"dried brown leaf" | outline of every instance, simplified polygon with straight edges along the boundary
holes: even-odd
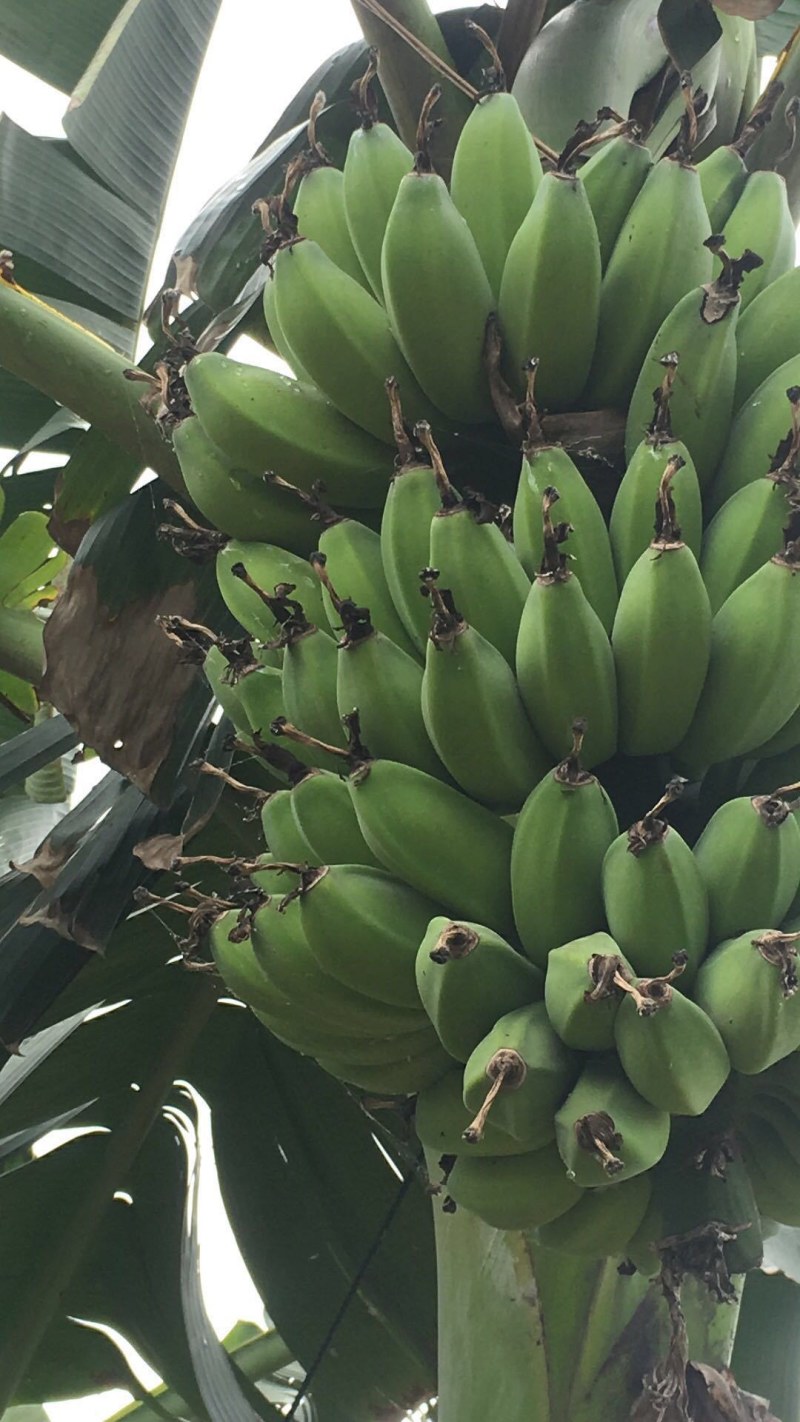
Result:
[[[61,869],[74,850],[74,845],[67,843],[54,848],[48,836],[39,846],[30,860],[23,863],[11,862],[12,868],[21,873],[29,874],[36,878],[43,889],[49,889],[55,882]]]
[[[185,837],[181,834],[162,834],[141,842],[134,847],[133,854],[150,870],[168,872],[175,867],[175,862],[183,853]]]

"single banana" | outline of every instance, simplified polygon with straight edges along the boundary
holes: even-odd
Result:
[[[477,1216],[493,1229],[508,1230],[528,1230],[547,1224],[574,1207],[581,1197],[580,1189],[566,1178],[560,1158],[554,1145],[548,1144],[542,1148],[520,1154],[471,1158],[465,1154],[459,1157],[447,1179],[447,1189],[450,1197],[458,1206]]]
[[[510,246],[528,212],[542,178],[542,167],[538,151],[515,98],[509,93],[494,88],[480,97],[461,131],[454,154],[450,187],[453,202],[467,223],[474,239],[495,299],[499,296],[503,270]]]
[[[310,850],[306,856],[311,864],[362,864],[379,868],[377,860],[368,847],[360,831],[350,795],[344,780],[335,772],[315,768],[293,786],[291,794],[292,811],[299,830]],[[281,853],[280,858],[292,858]]]
[[[445,1050],[457,1061],[465,1062],[499,1018],[542,997],[543,975],[501,937],[483,925],[453,921],[441,916],[432,919],[418,951],[416,961],[416,982],[422,1003]]]
[[[421,593],[420,574],[429,564],[431,522],[440,505],[439,490],[430,460],[424,446],[411,439],[405,425],[396,381],[389,380],[387,386],[397,449],[395,473],[388,490],[381,523],[381,552],[386,582],[399,617],[410,639],[421,654],[425,654],[430,623],[429,609]]]
[[[611,636],[619,698],[619,748],[626,755],[653,755],[668,752],[680,742],[690,727],[707,675],[710,654],[712,614],[708,594],[693,552],[682,539],[670,485],[678,467],[678,458],[671,459],[661,478],[655,537],[628,573],[623,587]]]
[[[778,452],[786,432],[786,399],[788,390],[800,386],[800,353],[773,370],[736,413],[713,482],[708,490],[707,513],[714,513],[738,490],[763,475],[774,461],[783,457]]]
[[[731,1065],[725,1044],[715,1024],[698,1004],[673,988],[672,981],[680,970],[678,964],[670,973],[661,977],[647,978],[630,985],[616,1017],[615,1038],[620,1062],[630,1082],[642,1097],[656,1107],[673,1115],[699,1116],[707,1110],[727,1079]]]
[[[800,267],[793,267],[756,295],[738,321],[736,330],[737,350],[737,375],[734,409],[737,413],[759,387],[778,367],[800,355]]]
[[[708,896],[700,870],[688,844],[663,816],[663,810],[679,796],[684,782],[672,781],[655,807],[610,844],[602,866],[602,888],[609,933],[640,975],[654,976],[669,973],[676,952],[681,954],[686,975],[684,983],[690,983],[707,948],[709,920]]]
[[[293,178],[300,181],[292,201],[299,235],[313,240],[338,267],[363,286],[369,285],[352,240],[346,213],[345,185],[343,173],[332,164],[316,141],[312,126],[314,121],[313,117],[309,126],[310,152],[302,156]]]
[[[333,640],[307,619],[301,604],[284,593],[272,600],[281,625],[280,642],[284,651],[282,674],[282,696],[285,715],[311,737],[337,745],[344,743],[336,695],[338,662],[338,649]]]
[[[619,596],[608,530],[597,500],[575,464],[564,448],[547,440],[544,436],[535,403],[535,386],[539,362],[532,359],[528,364],[524,417],[526,436],[523,446],[522,466],[513,509],[514,549],[529,579],[534,579],[541,566],[543,554],[542,496],[547,487],[556,487],[560,493],[562,520],[572,526],[570,550],[572,572],[578,577],[585,595],[607,632],[611,630]]]
[[[480,1140],[486,1120],[506,1131],[532,1151],[551,1141],[555,1133],[554,1114],[577,1078],[580,1060],[565,1048],[550,1026],[543,1003],[534,1003],[505,1014],[472,1052],[464,1069],[464,1102],[467,1109],[477,1114],[465,1132],[465,1140]]]
[[[472,798],[501,813],[515,812],[552,763],[527,719],[514,675],[501,653],[461,616],[448,589],[439,589],[430,569],[427,584],[434,609],[421,691],[422,716],[430,741],[444,766],[461,789]]]
[[[670,1129],[669,1113],[643,1099],[631,1085],[615,1058],[590,1060],[584,1068],[570,1094],[555,1115],[556,1141],[570,1179],[585,1188],[602,1186],[612,1181],[623,1181],[646,1172],[660,1160],[667,1147]]]
[[[619,1183],[586,1191],[578,1202],[565,1214],[539,1228],[536,1238],[542,1247],[562,1253],[594,1259],[623,1256],[628,1244],[642,1223],[650,1202],[652,1188],[650,1174],[646,1173],[631,1177]]]
[[[497,312],[505,339],[506,370],[511,384],[520,394],[524,391],[526,363],[533,357],[539,358],[538,393],[543,408],[558,411],[574,407],[589,372],[596,339],[601,285],[601,263],[599,237],[585,187],[570,168],[575,155],[566,149],[563,163],[543,176],[529,211],[512,242],[503,271]]]
[[[694,847],[694,854],[708,893],[711,941],[717,943],[761,926],[777,928],[785,917],[800,886],[800,825],[786,797],[800,787],[791,784],[766,795],[736,797],[722,804],[713,815]]]
[[[319,511],[319,521],[324,529],[318,540],[318,553],[324,558],[324,567],[332,583],[351,603],[369,606],[371,621],[378,631],[390,639],[402,651],[417,660],[419,655],[415,644],[408,635],[393,602],[384,571],[381,537],[375,530],[352,518],[341,518],[323,505]],[[323,579],[321,593],[326,615],[332,631],[337,632],[341,630],[338,614]],[[319,561],[315,560],[318,577],[320,573]]]
[[[704,492],[711,482],[729,434],[736,378],[736,326],[740,304],[739,288],[745,274],[760,264],[760,259],[747,250],[739,260],[730,260],[721,246],[722,238],[714,238],[707,245],[720,253],[725,262],[723,273],[717,280],[689,291],[666,316],[647,350],[631,399],[626,426],[626,458],[632,458],[651,408],[653,382],[659,380],[665,352],[677,353],[680,362],[672,393],[671,416],[674,432],[686,445],[694,462],[701,488]]]
[[[800,578],[795,577],[800,565],[800,541],[794,528],[795,518],[788,527],[784,549],[733,591],[712,620],[711,651],[708,675],[691,727],[675,755],[689,767],[708,766],[750,752],[776,734],[800,706]]]
[[[372,56],[362,79],[353,87],[360,126],[351,133],[344,165],[344,198],[346,218],[351,240],[374,293],[380,301],[384,297],[381,276],[381,252],[386,225],[402,179],[413,168],[414,156],[392,128],[379,120],[377,100],[373,82],[377,69],[377,60]]]
[[[327,630],[324,606],[319,582],[307,561],[274,544],[230,539],[219,552],[216,559],[216,574],[219,591],[228,609],[250,636],[268,643],[277,637],[280,629],[274,613],[257,589],[261,589],[274,598],[276,587],[289,586],[297,594],[310,619],[323,630]],[[243,567],[249,581],[240,574]]]
[[[604,857],[619,830],[613,804],[598,780],[581,767],[580,756],[585,727],[580,721],[573,726],[573,748],[570,756],[544,777],[525,802],[515,826],[511,859],[511,886],[515,923],[524,951],[539,967],[546,967],[550,951],[602,929],[605,919],[600,875]]]
[[[699,559],[703,532],[702,503],[697,472],[686,445],[673,435],[670,408],[680,359],[674,351],[660,357],[664,373],[660,384],[653,393],[654,414],[644,436],[633,452],[615,497],[609,524],[609,534],[619,586],[623,585],[633,565],[650,544],[656,524],[661,480],[667,465],[674,460],[682,461],[672,477],[671,489],[683,538],[695,557]]]
[[[744,1160],[759,1211],[769,1220],[795,1228],[800,1226],[800,1206],[798,1202],[796,1184],[796,1167],[788,1154],[781,1138],[769,1123],[749,1117],[739,1128]]]
[[[709,957],[698,975],[695,990],[697,1002],[715,1023],[724,1041],[734,1069],[746,1075],[761,1073],[800,1048],[800,998],[797,994],[796,942],[800,935],[766,928],[754,929],[723,942]]]
[[[414,1123],[417,1136],[424,1147],[433,1157],[462,1155],[466,1157],[513,1155],[524,1153],[525,1149],[517,1140],[488,1121],[480,1141],[465,1143],[462,1135],[471,1122],[471,1115],[463,1103],[463,1072],[460,1067],[452,1070],[434,1084],[420,1092],[415,1106]]]
[[[324,483],[329,498],[346,506],[380,508],[391,473],[391,455],[386,445],[344,417],[315,386],[285,377],[270,369],[246,365],[214,351],[195,356],[185,367],[184,378],[198,422],[210,440],[229,458],[231,466],[257,476],[269,471],[310,492],[315,480]],[[237,531],[236,536],[263,537],[254,521],[253,499],[250,504],[250,523]]]
[[[399,1060],[375,1066],[366,1066],[335,1056],[318,1056],[318,1064],[331,1075],[373,1096],[391,1096],[412,1095],[439,1080],[452,1066],[452,1061],[438,1044],[418,1056],[403,1056]]]
[[[608,933],[599,931],[552,948],[547,955],[544,997],[550,1023],[566,1046],[585,1051],[609,1052],[614,1049],[614,1022],[624,991],[616,981],[617,974],[632,981],[635,973]]]
[[[483,359],[484,329],[493,306],[492,292],[473,235],[451,197],[443,178],[432,170],[426,146],[434,128],[429,114],[441,91],[435,86],[422,108],[415,168],[401,180],[383,239],[381,275],[386,310],[398,344],[428,399],[450,419],[473,424],[489,419],[492,411]],[[396,366],[384,370],[384,376],[396,375],[407,400],[404,375]]]
[[[760,102],[739,129],[735,139],[717,146],[697,164],[703,196],[713,234],[725,233],[728,238],[730,220],[748,181],[749,171],[745,160],[751,148],[771,116],[771,104]],[[747,37],[746,33],[740,37],[743,42]],[[727,16],[725,24],[731,23]]]
[[[762,259],[762,264],[744,287],[742,295],[743,308],[779,277],[792,270],[796,257],[796,237],[794,220],[789,205],[785,179],[775,171],[756,171],[749,174],[743,191],[725,224],[726,240],[732,250],[753,249]]]
[[[559,547],[570,531],[570,525],[553,526],[550,511],[560,495],[556,488],[545,488],[543,496],[544,553],[540,572],[533,581],[521,616],[516,651],[516,673],[521,695],[531,721],[547,750],[554,756],[563,756],[567,729],[576,718],[589,718],[582,754],[587,768],[606,760],[615,752],[617,740],[617,696],[613,657],[608,636]]]
[[[651,150],[636,136],[640,132],[636,124],[625,124],[614,137],[604,140],[579,171],[579,176],[585,188],[595,221],[599,239],[602,269],[605,270],[623,224],[653,165]]]
[[[312,849],[293,814],[292,805],[292,789],[283,788],[272,792],[264,802],[261,812],[261,823],[267,848],[276,859],[292,863],[315,863]]]

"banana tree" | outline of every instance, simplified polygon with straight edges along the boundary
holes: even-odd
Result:
[[[0,616],[0,665],[14,681],[11,734],[0,752],[0,789],[20,783],[80,742],[100,752],[110,774],[0,885],[0,1043],[0,1201],[7,1221],[0,1342],[0,1399],[10,1412],[120,1382],[137,1396],[129,1416],[274,1417],[287,1401],[298,1416],[308,1397],[321,1419],[397,1417],[436,1398],[443,1422],[500,1409],[511,1419],[700,1419],[800,1417],[790,1345],[799,1311],[795,1232],[781,1225],[767,1241],[762,1272],[755,1219],[728,1220],[711,1252],[664,1248],[658,1268],[637,1267],[620,1245],[601,1258],[575,1252],[576,1237],[483,1220],[442,1188],[436,1151],[424,1162],[411,1122],[413,1088],[386,1104],[365,1086],[344,1088],[291,1046],[271,999],[258,1020],[229,999],[210,958],[203,913],[247,906],[227,871],[261,872],[261,835],[239,796],[259,804],[301,772],[248,717],[237,688],[274,685],[275,658],[310,628],[255,564],[264,521],[304,594],[341,621],[353,646],[374,631],[336,591],[332,539],[325,595],[291,557],[299,522],[285,490],[257,482],[265,461],[239,471],[215,505],[183,450],[187,392],[201,409],[203,371],[244,330],[280,352],[285,336],[276,310],[262,322],[264,226],[285,220],[286,175],[343,162],[357,120],[346,99],[353,84],[365,129],[387,120],[425,166],[450,174],[459,134],[485,79],[487,37],[495,85],[504,67],[546,162],[572,183],[570,138],[580,121],[576,148],[627,120],[660,153],[681,153],[688,126],[696,153],[714,154],[738,138],[758,94],[753,18],[680,3],[548,6],[524,0],[433,16],[425,0],[353,0],[366,43],[348,46],[308,81],[249,163],[185,230],[151,324],[154,349],[131,373],[132,338],[141,317],[143,282],[186,105],[216,6],[172,7],[165,22],[190,42],[165,75],[164,11],[145,1],[87,12],[56,54],[19,4],[0,23],[4,51],[65,88],[81,79],[57,146],[7,130],[5,258],[0,283],[0,353],[19,450],[37,437],[70,456],[56,483],[41,480],[16,511],[49,505],[51,538],[75,561],[47,624],[45,680],[32,634],[21,653]],[[215,1341],[197,1288],[196,1093],[210,1105],[215,1160],[229,1217],[272,1324],[254,1344]],[[490,459],[500,496],[514,498],[513,445],[538,440],[533,390],[511,392],[488,344],[499,430],[441,431],[448,467],[466,482]],[[588,420],[583,410],[544,415],[543,435],[589,462],[599,503],[609,505],[622,451],[618,411]],[[790,42],[779,63],[782,88],[748,150],[752,169],[771,169],[793,120],[798,46]],[[140,116],[133,80],[146,60],[162,78],[171,128],[146,144],[128,142]],[[707,776],[685,822],[700,826],[751,770],[736,763]],[[431,436],[412,442],[395,407],[400,464],[435,469],[446,507],[457,503]],[[103,1331],[109,1325],[128,1338],[164,1380],[148,1398]],[[84,186],[68,242],[46,222],[54,183]],[[638,808],[661,768],[619,765],[614,802]],[[23,613],[50,588],[32,563],[9,585]],[[252,660],[252,599],[285,629]],[[441,644],[461,634],[461,619],[428,577]],[[699,1174],[670,1182],[705,1227]],[[34,160],[50,175],[34,214],[21,198]],[[790,5],[768,19],[767,53],[791,36]],[[337,522],[309,486],[316,527],[304,554]],[[368,531],[384,498],[361,493],[354,513]],[[226,988],[259,1007],[241,963]],[[61,713],[34,721],[30,684]],[[438,83],[443,123],[418,124]],[[66,1126],[73,1138],[42,1155],[31,1147]],[[791,152],[782,165],[792,203],[800,187]],[[292,750],[333,759],[300,731]],[[312,364],[321,315],[297,364]],[[366,576],[369,539],[348,576]],[[351,437],[368,474],[369,438]],[[377,66],[381,87],[370,99],[364,75]],[[129,493],[146,464],[160,477]],[[434,1312],[434,1253],[438,1278],[438,1358]],[[544,521],[560,572],[555,529]],[[127,267],[109,257],[124,244]]]

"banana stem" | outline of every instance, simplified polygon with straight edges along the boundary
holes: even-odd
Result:
[[[185,492],[177,460],[153,419],[143,407],[137,389],[124,375],[131,361],[89,332],[0,274],[0,366],[92,424],[127,452],[141,457],[143,464],[152,468],[175,490]]]

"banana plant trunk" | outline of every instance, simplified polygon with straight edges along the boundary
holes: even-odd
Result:
[[[538,1248],[526,1233],[494,1230],[463,1209],[449,1215],[434,1201],[439,1288],[439,1385],[438,1422],[483,1422],[490,1416],[505,1422],[623,1422],[635,1407],[637,1422],[654,1422],[659,1416],[677,1422],[686,1412],[652,1410],[642,1386],[644,1378],[665,1378],[668,1391],[670,1358],[676,1343],[668,1306],[659,1284],[619,1273],[617,1261],[592,1262]],[[716,1370],[728,1366],[738,1314],[737,1303],[716,1304],[702,1286],[693,1282],[683,1287],[682,1302],[688,1336],[688,1356]]]

